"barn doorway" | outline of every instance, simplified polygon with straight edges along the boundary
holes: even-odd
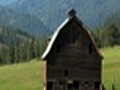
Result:
[[[95,82],[95,90],[99,90],[100,86],[100,82]]]
[[[72,81],[68,82],[67,86],[67,90],[79,90],[80,86],[79,85],[79,81]]]
[[[53,82],[52,81],[48,81],[47,84],[47,90],[53,90]]]

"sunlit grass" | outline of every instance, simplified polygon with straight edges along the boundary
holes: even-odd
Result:
[[[42,90],[43,86],[43,71],[42,73],[43,69],[43,65],[42,62],[33,60],[34,61],[32,61],[28,63],[17,64],[13,65],[9,65],[1,67],[0,68],[0,90]]]
[[[104,57],[103,62],[103,83],[104,83],[107,90],[111,90],[111,87],[112,83],[115,83],[116,90],[120,90],[120,47],[116,47],[112,48],[106,48],[102,49],[102,53]]]

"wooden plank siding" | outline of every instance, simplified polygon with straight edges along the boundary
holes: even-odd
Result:
[[[48,47],[47,52],[45,52],[43,59],[45,59],[47,63],[46,64],[46,80],[47,82],[51,82],[53,85],[53,89],[51,90],[69,90],[69,87],[73,87],[74,85],[75,90],[100,90],[99,86],[101,83],[101,68],[102,64],[101,60],[102,60],[101,56],[97,49],[94,41],[90,34],[86,29],[79,19],[75,16],[71,17],[69,17],[69,19],[58,29],[57,33],[54,34],[49,46]],[[78,85],[79,86],[75,86],[74,83]],[[73,85],[70,84],[72,83]],[[73,15],[72,13],[71,15]]]

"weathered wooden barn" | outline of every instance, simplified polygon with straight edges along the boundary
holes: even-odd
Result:
[[[58,28],[51,39],[46,50],[43,55],[42,58],[44,61],[44,90],[100,90],[101,78],[101,71],[102,57],[98,50],[92,37],[89,31],[83,23],[77,18],[76,13],[73,9],[70,9],[68,13],[68,17],[67,18]]]

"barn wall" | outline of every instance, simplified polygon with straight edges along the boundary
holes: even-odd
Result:
[[[89,84],[89,89],[87,90],[94,90],[95,82],[101,82],[101,60],[90,37],[86,31],[80,26],[77,26],[75,22],[71,22],[73,23],[69,23],[68,25],[69,26],[62,28],[66,30],[61,31],[59,36],[56,38],[56,42],[54,44],[51,52],[48,56],[47,71],[47,80],[49,81],[53,81],[54,83],[54,90],[67,90],[65,89],[60,89],[62,88],[66,88],[65,86],[67,82],[67,81],[72,80],[78,81],[80,82],[81,90],[86,90],[85,83],[86,82],[90,83]],[[59,84],[62,82],[63,86]],[[67,76],[65,73],[67,70]]]
[[[56,44],[55,50],[57,50],[58,46],[58,44],[62,43],[63,46],[60,47],[63,47],[61,52],[56,56],[56,52],[55,51],[53,52],[55,56],[55,65],[48,65],[48,78],[64,78],[64,71],[67,70],[68,70],[69,74],[68,78],[78,79],[97,80],[101,79],[100,78],[101,73],[101,61],[99,59],[97,54],[96,53],[94,45],[91,40],[88,34],[83,28],[79,29],[76,25],[76,23],[72,23],[72,25],[68,26],[70,28],[65,28],[64,32],[61,32],[61,36],[57,38],[58,40],[58,42],[54,44]],[[92,53],[89,53],[89,44],[93,45],[92,46]],[[50,60],[51,62],[53,58],[54,60],[54,57],[50,58]],[[62,39],[65,38],[64,40]]]

